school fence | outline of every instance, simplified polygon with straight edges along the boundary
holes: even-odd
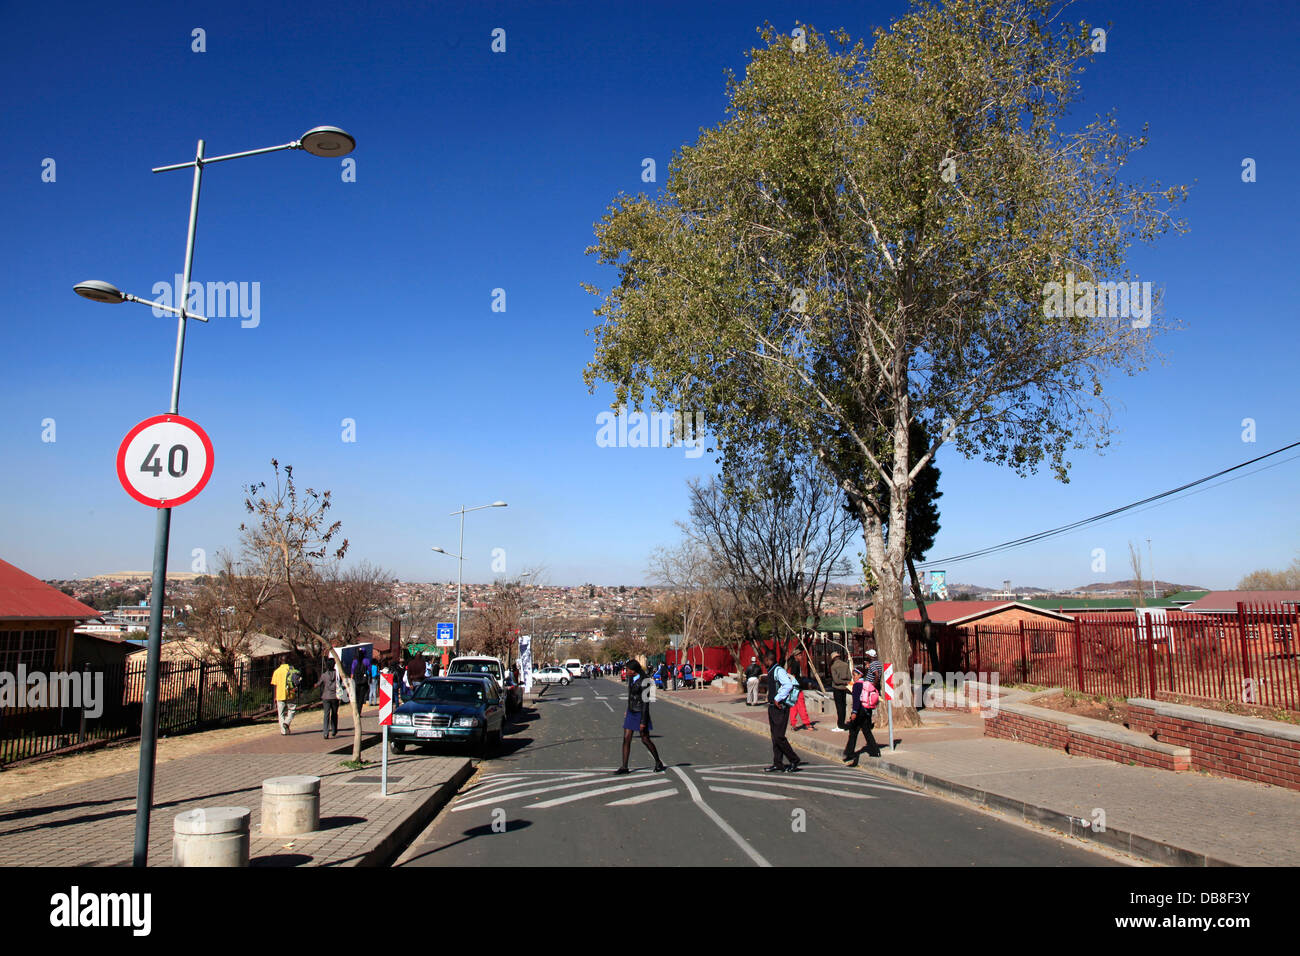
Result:
[[[1083,615],[1071,622],[1048,621],[965,628],[959,649],[961,670],[1000,674],[999,681],[1067,688],[1088,694],[1115,697],[1181,698],[1300,711],[1300,608],[1293,604],[1238,605],[1234,616],[1171,611],[1162,618],[1147,616],[1121,619]],[[923,644],[914,639],[909,669],[919,664],[923,670],[936,670]]]
[[[94,743],[139,737],[146,676],[146,662],[139,660],[97,670],[79,671],[82,706],[35,707],[0,711],[0,766],[29,758],[70,750]],[[278,658],[239,662],[228,667],[197,661],[161,661],[158,706],[158,732],[161,737],[213,726],[226,721],[258,715],[274,709],[270,676],[280,662]],[[319,692],[305,682],[296,702],[301,706],[319,700]],[[94,698],[87,696],[86,688],[93,688]]]

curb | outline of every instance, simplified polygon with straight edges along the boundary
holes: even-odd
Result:
[[[399,822],[380,838],[379,842],[369,849],[355,865],[359,867],[385,867],[390,865],[453,797],[473,772],[474,766],[470,758],[465,758],[460,768],[446,781],[430,794]]]
[[[993,812],[1051,829],[1062,835],[1093,842],[1163,865],[1191,867],[1234,867],[1240,865],[1132,832],[1110,828],[1098,833],[1083,820],[1054,809],[972,787],[891,763],[885,757],[859,769],[878,775],[894,778],[918,789],[942,794]],[[754,722],[719,713],[695,702],[665,696],[658,698],[696,711],[763,737],[768,737],[767,729]],[[842,752],[835,746],[814,740],[797,740],[787,737],[794,748],[824,756],[838,758]]]

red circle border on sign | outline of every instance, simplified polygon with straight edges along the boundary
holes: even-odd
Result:
[[[208,435],[197,423],[180,415],[164,414],[151,417],[140,422],[129,431],[120,445],[116,460],[117,471],[120,483],[132,498],[145,505],[156,508],[170,508],[187,502],[197,496],[206,485],[213,471],[214,461],[213,447]],[[206,465],[205,470],[198,483],[192,490],[177,498],[168,500],[147,497],[139,493],[130,483],[126,476],[125,456],[128,447],[133,439],[144,429],[156,423],[179,423],[188,427],[198,436],[206,452]]]

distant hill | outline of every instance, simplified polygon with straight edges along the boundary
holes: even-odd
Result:
[[[1078,587],[1074,590],[1089,592],[1103,592],[1110,591],[1115,592],[1132,591],[1137,587],[1139,582],[1132,579],[1107,583],[1094,583]],[[1211,589],[1195,585],[1179,584],[1157,580],[1154,584],[1157,593],[1163,593],[1169,591],[1202,591]],[[1150,592],[1154,583],[1145,581],[1140,583],[1146,592]]]

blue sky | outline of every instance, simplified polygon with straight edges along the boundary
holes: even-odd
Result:
[[[356,136],[356,182],[344,182],[339,163],[292,151],[212,166],[204,174],[194,281],[260,282],[260,324],[244,329],[237,317],[190,324],[180,408],[211,434],[217,463],[208,488],[173,515],[171,568],[188,571],[194,548],[211,555],[236,543],[244,483],[269,477],[271,457],[294,464],[302,483],[332,489],[353,553],[414,581],[454,577],[455,564],[429,547],[456,548],[456,507],[505,499],[511,506],[468,516],[466,580],[491,580],[492,549],[504,548],[508,574],[542,563],[553,584],[644,582],[650,549],[674,541],[685,510],[685,480],[715,467],[678,449],[598,448],[594,437],[608,394],[589,395],[582,381],[594,303],[578,283],[610,284],[585,250],[601,212],[619,191],[640,191],[643,157],[655,158],[662,177],[674,150],[723,117],[725,68],[739,71],[764,19],[787,31],[799,21],[862,35],[906,10],[903,3],[347,3],[9,4],[0,50],[8,147],[0,154],[1,254],[10,267],[1,318],[0,556],[44,578],[150,567],[154,516],[121,489],[113,467],[117,445],[136,421],[167,410],[176,324],[137,305],[93,305],[71,293],[75,281],[100,277],[142,297],[181,270],[191,173],[150,174],[151,167],[189,160],[200,137],[211,155],[289,142],[313,125],[337,124]],[[1185,482],[1297,439],[1295,184],[1287,169],[1297,151],[1296,5],[1276,3],[1080,2],[1077,16],[1112,26],[1107,51],[1085,75],[1080,119],[1114,108],[1127,132],[1150,122],[1150,145],[1131,166],[1132,175],[1195,185],[1184,210],[1191,232],[1133,252],[1132,268],[1165,288],[1167,313],[1185,326],[1160,344],[1169,361],[1140,378],[1113,382],[1120,436],[1104,456],[1078,453],[1068,486],[941,454],[943,529],[931,557],[941,558],[1074,520]],[[1300,464],[1294,460],[1216,489],[1008,554],[948,567],[950,581],[1060,586],[1128,577],[1127,542],[1152,540],[1155,573],[1164,580],[1227,587],[1252,568],[1285,566],[1300,547],[1295,493]],[[1258,182],[1241,182],[1242,158],[1257,160]],[[489,51],[495,27],[506,29],[506,53]],[[1107,551],[1107,573],[1092,572],[1094,548]],[[1256,420],[1256,442],[1242,442],[1242,419]],[[206,52],[191,51],[193,29],[206,31]],[[492,312],[494,288],[506,290],[506,312]],[[44,159],[55,160],[55,182],[42,182]],[[355,442],[343,442],[343,419],[355,420]],[[54,419],[56,441],[43,441],[43,419]]]

